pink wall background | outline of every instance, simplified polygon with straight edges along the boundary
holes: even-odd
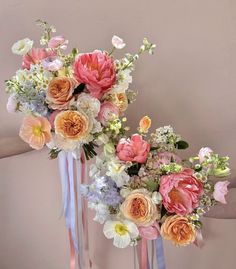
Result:
[[[126,1],[84,0],[50,1],[14,0],[6,1],[0,0],[0,31],[1,35],[0,50],[0,81],[1,85],[0,98],[0,137],[17,135],[22,116],[7,114],[5,107],[7,96],[4,91],[4,80],[12,75],[20,64],[20,59],[11,53],[10,47],[16,40],[27,37],[37,40],[41,31],[34,24],[35,19],[42,18],[57,26],[58,34],[64,34],[70,41],[70,47],[79,47],[82,52],[100,48],[109,49],[112,35],[116,34],[124,38],[127,44],[125,51],[135,52],[145,35],[159,46],[154,57],[143,57],[137,64],[132,88],[139,91],[137,101],[131,105],[127,114],[131,126],[134,131],[140,117],[146,114],[150,115],[158,127],[164,124],[173,124],[176,129],[192,145],[187,153],[194,153],[202,146],[207,145],[222,154],[228,154],[231,158],[232,175],[230,179],[232,183],[230,187],[236,187],[236,172],[235,168],[236,156],[236,75],[236,2],[232,0],[168,0]],[[0,160],[0,269],[17,269],[63,269],[68,268],[68,253],[67,236],[63,219],[59,219],[60,211],[60,188],[56,161],[48,161],[46,151],[32,152]],[[202,251],[194,247],[174,248],[169,243],[165,243],[168,269],[223,269],[235,269],[234,259],[236,236],[235,230],[236,220],[236,191],[232,188],[228,200],[230,201],[228,207],[221,207],[213,216],[222,218],[222,211],[227,219],[218,219],[206,218],[204,232],[207,243]],[[91,246],[91,255],[96,269],[131,269],[133,263],[132,250],[119,250],[114,248],[111,242],[103,238],[101,226],[94,223],[90,215]]]

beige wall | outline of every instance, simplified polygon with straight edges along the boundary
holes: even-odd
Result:
[[[99,48],[109,49],[112,35],[116,34],[124,38],[127,44],[126,51],[134,52],[138,46],[145,35],[159,46],[154,57],[144,57],[137,64],[132,88],[140,91],[137,100],[129,109],[128,117],[134,131],[139,118],[145,114],[149,114],[157,126],[165,124],[173,124],[176,128],[192,145],[187,153],[195,153],[202,145],[208,145],[221,154],[230,154],[232,170],[231,187],[236,187],[236,172],[235,168],[236,156],[236,75],[236,2],[232,0],[148,0],[144,1],[134,0],[70,0],[64,1],[0,0],[0,79],[1,83],[0,100],[0,137],[17,134],[21,116],[7,114],[5,107],[7,96],[4,92],[4,80],[12,75],[20,63],[20,58],[11,54],[10,47],[16,40],[27,36],[34,39],[38,38],[40,31],[34,25],[34,19],[42,18],[57,26],[58,34],[64,34],[70,41],[70,47],[78,46],[82,52]],[[18,269],[53,269],[68,268],[67,236],[63,220],[58,219],[60,212],[60,189],[56,161],[48,161],[46,152],[33,152],[0,160],[0,269]],[[236,239],[235,228],[236,220],[205,219],[206,247],[201,251],[193,247],[182,249],[175,249],[166,243],[166,250],[168,269],[212,269],[234,269],[234,247]],[[92,257],[98,269],[130,269],[132,264],[132,251],[117,250],[103,237],[100,226],[91,221]],[[235,193],[233,189],[231,203],[235,204]],[[232,213],[228,211],[229,217],[236,217]]]

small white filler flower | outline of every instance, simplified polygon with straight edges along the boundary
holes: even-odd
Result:
[[[122,39],[119,37],[115,35],[112,37],[112,45],[117,49],[123,49],[126,45],[123,40],[124,39]]]

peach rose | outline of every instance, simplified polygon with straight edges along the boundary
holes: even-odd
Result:
[[[52,79],[50,83],[49,84],[46,96],[47,102],[49,103],[49,107],[56,110],[57,109],[62,110],[68,108],[69,103],[73,97],[73,92],[76,87],[78,85],[75,79],[64,77],[58,77],[53,79]]]
[[[150,196],[148,191],[144,189],[139,189],[132,191],[126,198],[124,202],[122,203],[121,208],[121,212],[123,213],[124,217],[134,222],[136,225],[140,226],[144,226],[144,227],[152,225],[156,220],[160,218],[160,212],[157,207],[152,200],[151,196]]]
[[[37,150],[38,150],[42,149],[45,144],[51,141],[52,137],[51,132],[51,126],[49,122],[46,118],[43,117],[27,116],[24,119],[20,129],[20,133],[19,134],[22,139],[26,142],[33,148]]]
[[[124,93],[113,93],[108,96],[107,101],[109,101],[113,103],[118,107],[119,111],[120,115],[121,114],[125,111],[127,110],[128,104],[128,99],[126,94]]]
[[[88,132],[89,125],[89,121],[87,117],[83,114],[77,111],[73,111],[67,110],[69,111],[64,111],[59,113],[56,117],[54,122],[55,128],[55,133],[60,135],[65,138],[73,139],[78,140],[86,136]]]
[[[194,242],[196,237],[196,231],[193,225],[189,221],[186,217],[176,215],[172,216],[169,216],[162,225],[161,228],[161,235],[162,235],[164,239],[171,240],[175,246],[184,246]]]
[[[147,133],[149,129],[151,126],[151,119],[147,116],[145,116],[140,120],[139,125],[139,131],[142,133]]]

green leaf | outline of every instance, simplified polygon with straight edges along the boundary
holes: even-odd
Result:
[[[157,181],[153,181],[152,180],[145,182],[147,189],[151,192],[157,191],[159,183]]]
[[[181,140],[177,142],[176,141],[175,147],[178,149],[186,149],[190,146],[189,145],[186,141]]]

